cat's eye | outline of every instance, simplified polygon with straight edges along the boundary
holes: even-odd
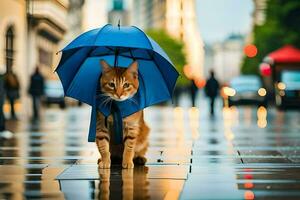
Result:
[[[129,87],[129,83],[124,83],[123,86],[123,88],[128,88]]]
[[[113,82],[109,82],[108,85],[109,87],[114,88],[115,88],[115,84]]]

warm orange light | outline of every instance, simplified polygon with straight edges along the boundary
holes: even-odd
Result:
[[[245,199],[247,200],[251,200],[255,198],[255,196],[253,192],[249,190],[247,191],[245,191],[244,196]]]
[[[260,88],[258,91],[259,96],[263,96],[261,97],[266,96],[267,93],[265,88]]]
[[[283,82],[279,82],[277,85],[278,89],[283,90],[287,89],[286,88],[286,86]]]
[[[235,95],[236,93],[236,91],[232,88],[225,86],[227,87],[223,87],[223,91],[226,96],[231,96],[231,97]]]
[[[246,182],[245,184],[244,182],[244,188],[249,189],[253,188],[254,186],[254,184],[250,182]]]
[[[252,58],[256,56],[258,52],[257,47],[255,45],[251,44],[247,45],[246,45],[244,49],[244,53],[245,53],[247,57]]]
[[[193,74],[192,69],[189,65],[185,65],[183,69],[184,74],[188,79],[192,79],[193,78]]]
[[[206,85],[206,81],[203,79],[197,79],[195,80],[194,81],[195,85],[199,88],[201,89],[202,88]]]

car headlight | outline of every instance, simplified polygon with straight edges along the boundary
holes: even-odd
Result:
[[[261,97],[266,96],[267,92],[265,88],[260,88],[258,91],[259,96],[263,96]]]
[[[286,86],[283,82],[279,82],[277,85],[278,89],[283,90],[287,89],[286,88]]]
[[[233,96],[237,93],[236,92],[233,88],[228,87],[224,87],[223,90],[225,95],[229,96]]]

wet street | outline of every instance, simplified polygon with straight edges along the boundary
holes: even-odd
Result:
[[[207,102],[201,100],[197,108],[179,107],[153,107],[146,109],[146,120],[151,128],[150,145],[147,155],[148,161],[146,167],[137,167],[133,170],[123,170],[118,166],[114,166],[110,169],[98,170],[96,162],[99,156],[95,143],[87,143],[87,135],[90,113],[90,109],[84,106],[79,108],[69,108],[63,111],[58,108],[45,109],[40,123],[32,123],[21,120],[9,123],[10,130],[14,131],[14,135],[1,135],[0,146],[0,199],[39,199],[43,198],[58,199],[182,199],[300,199],[300,111],[281,112],[271,107],[267,109],[263,107],[238,107],[219,109],[214,119],[210,118],[207,113]]]

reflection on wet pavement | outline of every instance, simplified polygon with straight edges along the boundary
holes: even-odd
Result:
[[[207,115],[206,104],[201,105],[197,108],[187,108],[153,107],[146,110],[146,120],[151,128],[150,143],[147,166],[143,167],[137,167],[133,170],[123,170],[118,166],[114,166],[110,169],[98,170],[96,163],[99,155],[94,144],[87,142],[87,130],[89,121],[89,109],[85,107],[79,108],[70,108],[65,111],[54,109],[46,110],[43,118],[40,122],[32,123],[21,121],[15,123],[9,122],[10,130],[14,130],[14,135],[9,138],[0,135],[0,199],[46,198],[55,199],[203,199],[300,199],[300,113],[295,111],[279,112],[272,108],[256,108],[252,107],[226,108],[218,112],[214,119],[210,119]]]

